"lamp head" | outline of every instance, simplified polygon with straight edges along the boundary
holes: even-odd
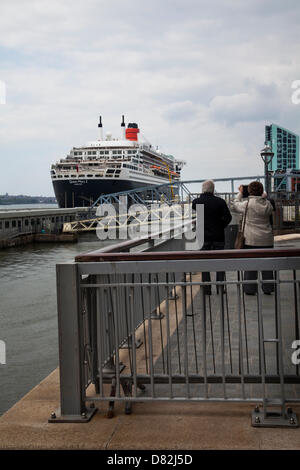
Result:
[[[264,162],[269,164],[271,161],[274,155],[274,152],[273,152],[271,147],[270,146],[266,144],[264,148],[262,149],[260,153],[261,157]]]

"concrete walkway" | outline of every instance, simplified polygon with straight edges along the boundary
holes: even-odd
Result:
[[[0,418],[0,449],[93,449],[106,450],[143,449],[147,450],[170,449],[190,450],[213,449],[300,449],[300,429],[261,429],[251,427],[250,417],[253,406],[245,404],[224,404],[142,403],[134,404],[132,415],[125,415],[122,405],[116,404],[114,418],[106,419],[107,404],[101,406],[97,413],[89,423],[81,424],[49,424],[47,421],[52,411],[59,407],[59,384],[58,371],[56,370]],[[300,415],[300,405],[292,408]]]

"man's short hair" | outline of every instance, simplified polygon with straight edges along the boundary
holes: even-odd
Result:
[[[248,190],[250,195],[253,196],[262,196],[264,189],[262,183],[261,183],[257,181],[252,181],[248,186]]]
[[[203,182],[202,187],[202,192],[205,193],[214,193],[215,185],[213,180],[207,180]]]

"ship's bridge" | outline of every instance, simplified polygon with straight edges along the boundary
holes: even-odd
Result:
[[[139,146],[138,142],[137,142],[126,140],[111,139],[109,140],[105,140],[89,141],[86,146],[81,147],[81,148],[90,147],[139,147]]]

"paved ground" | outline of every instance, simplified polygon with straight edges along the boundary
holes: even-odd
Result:
[[[185,348],[188,354],[188,374],[199,374],[204,377],[205,365],[207,376],[218,375],[221,379],[224,371],[224,375],[240,376],[242,370],[245,375],[261,375],[262,367],[258,337],[259,327],[257,309],[258,300],[256,296],[242,296],[240,316],[238,314],[236,285],[229,285],[223,298],[215,293],[215,286],[212,287],[212,296],[206,296],[205,302],[206,314],[203,315],[203,300],[198,290],[191,288],[189,294],[194,299],[189,307],[186,325],[186,349],[185,345],[184,320],[181,319],[179,326],[174,332],[170,341],[172,373],[185,373]],[[297,319],[294,301],[294,287],[292,283],[281,284],[280,293],[280,301],[282,325],[282,346],[284,354],[283,366],[285,374],[295,375],[299,369],[293,365],[291,359],[293,350],[291,346],[296,337],[295,326]],[[220,398],[224,397],[231,398],[246,397],[262,398],[262,385],[246,384],[243,391],[241,385],[208,385],[207,396]],[[277,338],[276,327],[276,313],[279,318],[279,309],[276,310],[276,295],[262,295],[263,334],[265,338],[272,339]],[[276,343],[266,343],[264,349],[264,358],[266,370],[266,375],[275,375],[279,373],[280,364],[276,352],[277,347]],[[190,385],[188,391],[186,385],[175,385],[172,390],[174,396],[186,396],[188,392],[191,397],[204,396],[205,392],[205,385]],[[168,369],[168,351],[164,342],[164,348],[154,367],[156,373],[165,373]],[[300,396],[300,389],[298,385],[285,385],[286,398],[292,399]],[[280,387],[276,385],[267,385],[267,398],[280,398]],[[169,393],[168,384],[160,387],[156,386],[157,392],[163,396]],[[281,272],[281,280],[292,281],[292,272]],[[237,279],[237,273],[227,273],[227,280],[233,281]],[[222,359],[222,336],[224,336],[224,365]],[[192,275],[193,281],[197,281],[197,275]],[[204,348],[204,337],[207,344]]]
[[[251,427],[251,412],[254,404],[211,403],[143,402],[135,404],[131,415],[125,415],[123,404],[115,404],[115,418],[106,419],[107,404],[98,404],[99,411],[88,424],[57,424],[47,423],[51,412],[59,409],[59,377],[57,369],[0,418],[0,449],[100,449],[104,450],[129,449],[186,449],[300,449],[300,429],[260,429]],[[258,346],[254,338],[257,330],[256,305],[256,298],[249,298],[242,324],[243,338],[243,365],[246,371],[249,366],[249,373],[257,373],[259,365]],[[226,312],[224,324],[226,360],[225,365],[227,373],[238,373],[241,364],[239,352],[239,325],[232,308],[234,296],[229,292],[228,299],[228,311],[225,303]],[[199,294],[195,293],[193,313],[189,308],[189,314],[194,313],[194,317],[189,317],[187,326],[188,348],[192,372],[202,372],[203,362],[203,352],[199,346],[203,331],[199,307],[200,303]],[[221,331],[218,313],[219,296],[213,295],[211,302],[211,317],[207,300],[207,333],[208,350],[207,363],[209,370],[213,372],[214,360],[216,369],[220,374],[220,337]],[[291,291],[287,290],[282,300],[285,314],[284,333],[286,344],[293,338],[294,312],[291,306]],[[179,371],[182,366],[183,353],[178,354],[178,344],[183,349],[183,323],[180,323],[179,338],[174,330],[172,334],[172,362],[174,369]],[[263,300],[265,315],[265,335],[272,335],[274,315],[274,296],[265,296]],[[274,362],[268,360],[275,355],[266,353],[267,369],[270,373],[274,373]],[[163,370],[163,357],[160,351],[155,367],[159,370]],[[189,389],[192,395],[203,391],[203,386],[194,385]],[[231,385],[226,385],[226,394],[233,397],[237,389]],[[300,396],[299,391],[293,385],[288,390],[289,396]],[[289,351],[285,358],[286,367],[291,367]],[[181,394],[184,386],[180,385],[173,388],[176,393]],[[209,392],[212,396],[216,394],[216,386],[210,386]],[[300,403],[292,407],[300,415]],[[156,390],[166,394],[165,387]],[[248,355],[247,357],[245,340],[247,336]],[[219,390],[220,398],[223,394],[222,386]],[[256,390],[259,397],[261,392],[260,387]],[[246,392],[253,394],[255,389]],[[293,372],[295,368],[287,371]]]
[[[260,429],[251,427],[250,415],[253,405],[237,404],[223,404],[141,403],[135,404],[133,415],[124,415],[122,406],[116,404],[116,417],[108,420],[105,415],[106,407],[102,406],[92,420],[86,424],[49,424],[47,420],[51,412],[59,406],[58,374],[56,370],[0,419],[0,449],[100,449],[112,450],[121,449],[182,449],[300,449],[300,429]],[[300,415],[300,406],[294,406],[295,411]]]

